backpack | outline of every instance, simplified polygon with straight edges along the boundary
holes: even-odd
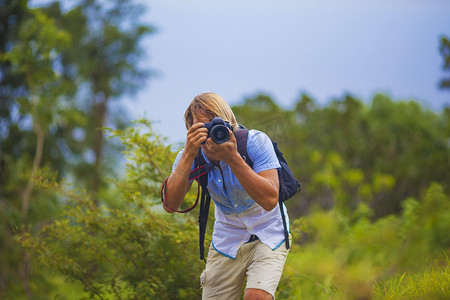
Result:
[[[194,161],[194,169],[188,179],[197,179],[202,189],[199,218],[198,217],[199,227],[199,237],[200,259],[204,261],[204,242],[207,222],[211,198],[207,189],[208,179],[208,172],[212,170],[214,166],[212,163],[206,163],[200,150]],[[278,160],[281,167],[278,171],[279,187],[279,205],[283,223],[286,247],[288,249],[290,248],[289,241],[289,233],[287,227],[286,220],[282,203],[292,197],[301,190],[301,185],[293,175],[281,151],[278,147],[277,143],[271,140]],[[253,163],[248,155],[247,148],[248,129],[245,128],[241,129],[237,129],[234,133],[237,143],[237,149],[239,153],[248,165],[253,169]],[[198,201],[198,194],[197,196],[196,205]]]

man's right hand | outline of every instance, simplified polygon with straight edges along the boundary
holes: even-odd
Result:
[[[201,123],[194,123],[190,128],[187,133],[186,143],[185,148],[184,150],[189,157],[194,158],[195,158],[198,153],[199,150],[202,143],[207,140],[208,134],[208,130],[205,126],[204,128],[204,123],[199,122]]]

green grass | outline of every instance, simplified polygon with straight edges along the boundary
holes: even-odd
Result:
[[[402,275],[383,282],[378,282],[375,287],[374,299],[445,299],[450,299],[450,265],[448,260],[445,266],[440,266],[437,264],[430,270],[418,273],[405,273]]]

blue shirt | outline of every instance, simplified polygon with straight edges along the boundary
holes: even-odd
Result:
[[[257,235],[261,241],[272,249],[275,249],[284,242],[284,230],[279,205],[270,211],[266,211],[249,196],[233,173],[230,167],[225,162],[219,161],[220,168],[215,166],[213,170],[208,173],[208,190],[215,205],[215,219],[212,243],[214,248],[220,253],[234,259],[239,248],[243,244],[249,240],[251,234]],[[249,157],[253,163],[253,170],[257,173],[267,170],[281,168],[277,158],[270,139],[265,133],[255,130],[249,130],[247,142],[247,150]],[[183,150],[181,150],[174,162],[172,171],[174,171],[181,157]],[[285,206],[283,205],[287,224],[290,224]],[[208,158],[203,154],[206,161],[209,162]]]

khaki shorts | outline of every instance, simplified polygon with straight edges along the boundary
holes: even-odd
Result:
[[[242,245],[238,251],[235,260],[220,254],[210,245],[206,267],[201,275],[200,279],[203,290],[203,294],[202,299],[232,300],[241,298],[243,285],[247,275],[247,281],[246,288],[259,289],[263,290],[271,294],[275,300],[275,292],[279,283],[283,270],[284,265],[289,251],[284,243],[274,250],[270,249],[267,245],[263,244],[259,239]]]

